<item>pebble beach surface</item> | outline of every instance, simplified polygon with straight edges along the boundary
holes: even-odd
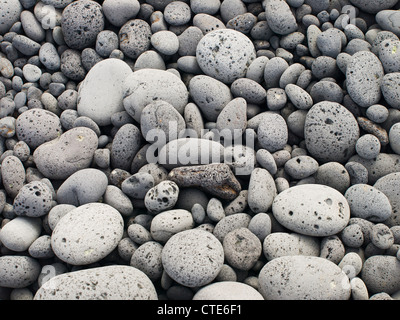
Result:
[[[400,1],[396,0],[176,0],[0,0],[0,299],[5,300],[328,300],[400,300]]]

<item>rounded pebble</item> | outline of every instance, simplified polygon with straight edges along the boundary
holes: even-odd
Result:
[[[243,283],[230,281],[224,281],[222,282],[217,282],[206,286],[201,289],[193,296],[193,300],[265,300],[260,293],[249,285]]]

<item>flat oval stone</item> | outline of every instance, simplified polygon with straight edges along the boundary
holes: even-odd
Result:
[[[158,100],[162,100],[169,103],[182,115],[183,111],[188,102],[189,95],[185,84],[175,75],[168,71],[153,69],[141,69],[134,72],[126,78],[123,87],[123,104],[125,109],[133,119],[139,122],[140,120],[142,110],[150,103]]]
[[[260,292],[266,300],[348,300],[350,297],[350,288],[349,279],[342,269],[332,262],[324,258],[308,256],[287,256],[274,259],[266,264],[261,270],[259,276]]]
[[[104,258],[116,248],[123,235],[124,222],[119,212],[111,206],[100,203],[89,203],[72,210],[63,216],[55,227],[51,236],[51,245],[56,256],[65,262],[75,265],[85,265],[96,262]]]
[[[122,86],[127,76],[133,72],[129,65],[122,60],[110,58],[102,61],[92,67],[79,87],[77,105],[77,111],[80,116],[86,116],[95,121],[98,125],[103,126],[111,124],[111,116],[116,113],[124,110],[123,103],[123,91]]]
[[[391,107],[396,109],[400,109],[400,95],[397,89],[400,85],[400,72],[396,72],[392,73],[389,73],[385,75],[382,79],[381,88],[382,94],[385,100]],[[400,42],[399,40],[399,44],[400,46]]]
[[[65,273],[54,277],[47,281],[39,288],[34,297],[34,300],[116,300],[157,300],[157,294],[153,284],[146,274],[134,267],[130,266],[114,265],[92,268]]]
[[[177,282],[187,287],[199,287],[208,284],[214,280],[222,268],[224,261],[224,253],[222,245],[216,238],[216,237],[209,232],[198,229],[193,229],[180,232],[171,237],[164,246],[162,253],[162,261],[164,269],[171,278]]]
[[[24,185],[26,178],[26,174],[24,166],[20,159],[13,155],[5,156],[1,164],[0,172],[1,174],[1,180],[5,190],[9,196],[13,198],[17,195],[19,191]]]
[[[108,183],[108,179],[105,173],[97,169],[89,168],[77,171],[63,182],[57,191],[57,202],[60,204],[68,204],[78,206],[92,202],[98,202],[106,190]]]
[[[268,0],[265,5],[266,19],[272,31],[279,35],[286,35],[291,33],[297,30],[298,26],[295,18],[291,10],[289,5],[285,1],[277,0]]]
[[[0,240],[3,245],[7,248],[13,251],[17,252],[21,252],[26,251],[33,242],[39,237],[42,230],[41,223],[42,225],[40,218],[24,217],[16,217],[3,226],[0,232]]]
[[[23,8],[22,4],[17,0],[4,0],[0,1],[0,11],[7,14],[3,14],[0,19],[0,34],[5,35],[13,25],[15,23],[19,20],[21,12],[22,12]]]
[[[310,153],[315,159],[323,162],[336,161],[341,163],[349,159],[355,153],[355,146],[360,134],[357,121],[351,112],[341,105],[337,103],[328,101],[324,101],[316,104],[308,111],[305,122],[305,140],[307,148]]]
[[[400,36],[400,28],[397,23],[398,20],[400,16],[400,14],[398,10],[381,10],[376,14],[375,18],[378,24],[385,30],[393,32],[395,35]]]
[[[37,260],[28,256],[12,255],[8,255],[0,257],[0,286],[8,288],[24,288],[29,286],[37,280],[41,270],[41,266]]]
[[[154,240],[163,243],[167,242],[173,235],[185,230],[192,229],[194,225],[193,218],[191,212],[183,209],[176,209],[174,210],[168,210],[160,213],[155,216],[152,220],[150,230],[151,235]]]
[[[398,192],[400,185],[400,172],[393,172],[395,173],[390,173],[378,179],[372,186],[382,192],[389,199],[392,209],[391,216],[384,222],[389,226],[394,226],[400,224],[400,195]]]
[[[380,11],[392,8],[399,1],[397,0],[381,1],[377,0],[373,1],[369,0],[351,0],[350,2],[355,6],[364,11],[369,13],[374,14],[378,13]]]
[[[52,202],[53,200],[52,191],[49,186],[45,183],[41,181],[32,181],[32,182],[25,184],[19,191],[13,202],[14,211],[18,216],[38,217],[46,215],[51,209],[53,204]]]
[[[89,167],[92,161],[96,149],[98,145],[98,138],[95,132],[88,128],[82,127],[78,127],[69,130],[63,134],[58,138],[48,142],[44,143],[37,148],[33,154],[33,157],[36,165],[40,172],[46,177],[50,179],[65,179],[78,170]]]
[[[272,205],[272,211],[274,216],[280,224],[292,231],[302,234],[312,236],[328,236],[336,234],[345,228],[350,218],[350,209],[345,197],[335,189],[324,185],[308,184],[291,187],[281,192],[275,198]]]
[[[215,121],[223,108],[233,99],[233,96],[230,89],[227,85],[220,81],[209,76],[205,75],[197,75],[192,78],[189,83],[189,93],[191,97],[202,112],[206,120],[211,121]]]
[[[271,208],[273,201],[277,193],[275,182],[272,176],[266,169],[260,168],[255,168],[252,172],[250,178],[248,190],[248,196],[247,200],[250,208],[254,213],[267,212]]]
[[[270,113],[265,113],[263,120],[259,125],[257,131],[258,139],[261,146],[265,149],[270,152],[274,152],[279,150],[283,148],[286,144],[288,140],[288,130],[287,125],[284,119],[280,114]]]
[[[263,244],[263,253],[267,259],[269,261],[279,257],[286,256],[300,255],[311,256],[320,256],[320,242],[317,238],[294,233],[275,232],[270,234],[264,239]]]
[[[244,283],[231,281],[222,281],[220,282],[213,283],[202,288],[193,296],[193,300],[265,300],[260,293],[250,285]]]
[[[346,84],[347,90],[352,100],[360,106],[366,108],[372,105],[379,103],[381,96],[380,86],[384,74],[384,70],[382,64],[376,55],[367,51],[361,51],[354,54],[353,58],[346,68]]]
[[[196,51],[196,57],[199,65],[205,74],[223,82],[227,84],[230,84],[239,78],[243,78],[245,75],[250,64],[256,57],[255,49],[253,44],[248,37],[238,31],[229,29],[223,29],[210,32],[203,37],[199,42]]]

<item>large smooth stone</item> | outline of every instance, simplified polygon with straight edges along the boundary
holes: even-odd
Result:
[[[274,216],[278,222],[288,229],[301,234],[312,236],[326,236],[335,235],[346,227],[350,218],[350,209],[346,198],[337,190],[327,186],[314,184],[305,184],[292,187],[283,191],[275,197],[272,207],[272,211]]]

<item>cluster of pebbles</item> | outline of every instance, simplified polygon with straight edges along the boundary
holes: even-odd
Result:
[[[177,300],[228,299],[317,299],[388,300],[400,298],[400,4],[398,0],[121,0],[0,0],[0,159],[1,163],[0,216],[0,298],[13,300],[84,299],[158,299]],[[220,132],[232,134],[230,144],[221,138]]]

